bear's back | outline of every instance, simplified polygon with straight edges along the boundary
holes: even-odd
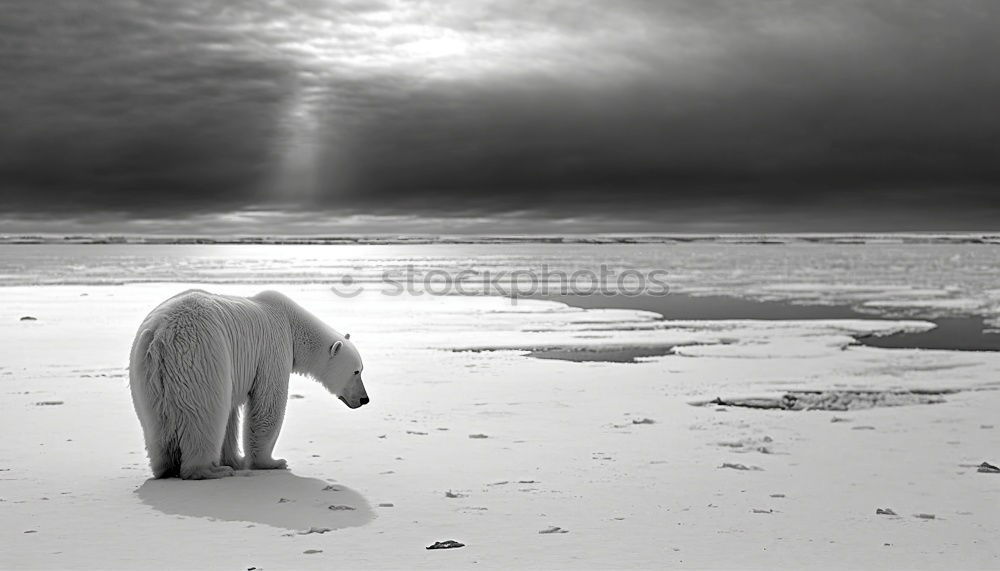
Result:
[[[212,331],[251,339],[259,335],[258,330],[274,328],[273,315],[255,300],[244,297],[216,294],[197,289],[192,289],[180,293],[164,301],[149,314],[141,328],[164,329],[194,331]]]
[[[171,297],[151,312],[139,329],[134,346],[138,346],[144,331],[150,331],[152,342],[177,355],[209,355],[232,363],[236,378],[251,377],[262,362],[286,364],[290,368],[292,360],[292,342],[287,319],[280,313],[266,304],[249,298],[210,293],[202,290],[189,290]]]

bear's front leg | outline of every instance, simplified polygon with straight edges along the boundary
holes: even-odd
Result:
[[[285,460],[272,458],[272,453],[282,425],[287,399],[288,380],[276,376],[260,378],[256,380],[254,389],[250,393],[247,405],[246,443],[245,448],[247,466],[251,469],[284,469],[288,466]]]
[[[233,407],[228,420],[225,437],[222,448],[221,461],[221,466],[228,466],[236,470],[241,470],[245,469],[245,461],[239,453],[238,445],[239,439],[239,407]]]

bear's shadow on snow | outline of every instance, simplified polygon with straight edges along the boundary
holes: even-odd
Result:
[[[135,491],[144,503],[161,512],[167,514],[260,524],[297,531],[307,531],[314,527],[319,531],[362,526],[374,519],[374,513],[365,498],[358,493],[340,484],[333,484],[319,479],[302,477],[283,470],[269,471],[238,472],[235,476],[221,479],[198,481],[187,481],[176,479],[148,480]]]

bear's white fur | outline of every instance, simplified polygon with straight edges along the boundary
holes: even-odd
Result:
[[[153,476],[159,478],[178,476],[185,479],[217,478],[232,475],[235,469],[282,469],[286,462],[271,456],[284,417],[290,372],[314,377],[352,409],[369,402],[360,374],[363,367],[359,353],[352,342],[282,294],[268,291],[249,298],[213,294],[191,289],[169,299],[152,311],[140,326],[131,350],[130,385],[135,409],[143,429]],[[238,450],[239,409],[245,404],[244,457],[240,458]]]

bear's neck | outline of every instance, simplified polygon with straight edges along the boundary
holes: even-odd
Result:
[[[284,305],[288,318],[292,340],[292,368],[293,372],[315,378],[321,369],[320,364],[326,362],[329,354],[332,332],[328,326],[303,308],[293,302]]]

